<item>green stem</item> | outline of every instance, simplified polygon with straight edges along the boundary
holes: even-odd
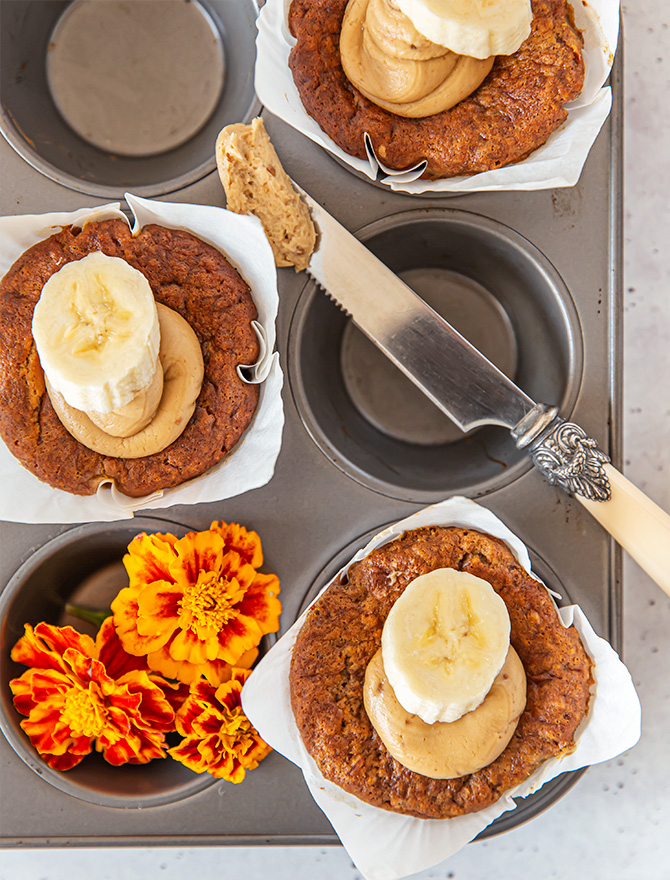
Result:
[[[111,609],[105,610],[99,610],[85,606],[81,606],[67,602],[65,609],[66,613],[77,618],[91,623],[100,628],[105,619],[111,615]]]

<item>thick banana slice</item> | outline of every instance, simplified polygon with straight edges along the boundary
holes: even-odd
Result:
[[[493,55],[505,55],[514,54],[530,33],[532,17],[530,0],[394,0],[395,4],[412,22],[419,32],[435,43],[445,46],[457,54],[483,59]]]
[[[451,723],[427,724],[417,716],[406,712],[397,699],[385,675],[381,650],[374,655],[366,670],[364,689],[364,701],[367,714],[378,735],[392,756],[410,770],[435,779],[449,779],[473,773],[494,761],[505,749],[513,735],[526,703],[526,680],[524,668],[514,649],[510,647],[504,664],[484,700],[477,708]]]
[[[96,252],[65,265],[46,282],[34,311],[32,331],[42,367],[52,388],[60,393],[70,406],[83,411],[106,413],[126,405],[142,390],[150,385],[155,373],[160,342],[159,320],[152,291],[144,275],[122,259]]]
[[[383,629],[381,642],[384,668],[398,701],[408,712],[419,716],[425,723],[452,722],[474,709],[483,701],[504,663],[509,648],[510,626],[509,616],[504,602],[487,582],[467,573],[447,568],[434,570],[413,580],[392,607]]]
[[[68,405],[62,396],[51,387],[47,378],[47,389],[55,411],[65,428],[83,445],[102,455],[128,459],[140,458],[160,452],[176,440],[185,429],[194,411],[201,388],[204,374],[202,351],[198,337],[185,319],[177,312],[159,303],[157,306],[161,330],[160,360],[163,375],[162,396],[154,416],[144,428],[127,437],[111,435],[93,422],[87,414]]]

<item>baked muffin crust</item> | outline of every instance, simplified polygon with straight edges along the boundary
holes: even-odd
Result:
[[[120,218],[87,223],[82,230],[67,227],[27,250],[13,265],[0,283],[0,434],[10,450],[29,471],[52,486],[78,495],[94,494],[102,479],[113,479],[120,490],[130,496],[141,496],[156,490],[177,485],[207,471],[232,449],[250,422],[259,398],[259,386],[243,383],[236,374],[237,364],[253,364],[258,357],[258,341],[250,322],[258,316],[248,285],[220,252],[188,232],[149,224],[136,237]],[[145,275],[157,301],[180,313],[194,329],[202,347],[205,375],[194,413],[180,437],[160,453],[132,460],[103,456],[84,447],[67,432],[55,413],[45,389],[44,377],[31,333],[32,314],[44,284],[61,266],[95,251],[122,258]]]
[[[523,160],[543,143],[568,117],[563,105],[579,96],[584,78],[582,39],[573,22],[572,11],[566,0],[532,0],[533,16],[531,34],[514,55],[497,57],[490,74],[473,94],[449,110],[421,119],[408,119],[392,114],[363,97],[347,79],[340,63],[339,34],[347,0],[292,0],[289,12],[289,27],[297,42],[290,55],[289,64],[305,110],[344,152],[365,159],[364,133],[368,132],[378,158],[391,169],[406,169],[425,159],[428,163],[423,178],[434,179],[479,173]]]
[[[547,590],[524,571],[503,541],[469,529],[428,527],[408,532],[351,566],[347,575],[332,584],[312,608],[297,638],[292,657],[290,680],[292,709],[304,743],[324,776],[348,792],[377,807],[421,818],[449,818],[480,810],[496,802],[504,792],[528,778],[547,759],[573,750],[575,731],[586,714],[592,682],[591,663],[574,628],[564,628]],[[453,567],[487,580],[505,601],[511,621],[511,643],[523,663],[527,680],[527,703],[509,745],[495,761],[475,773],[455,779],[435,780],[408,770],[390,755],[369,722],[363,703],[363,685],[367,664],[379,647],[383,625],[393,603],[414,578],[440,567]]]

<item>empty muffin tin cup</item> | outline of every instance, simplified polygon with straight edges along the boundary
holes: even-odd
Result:
[[[415,502],[435,502],[454,493],[478,497],[511,483],[532,467],[528,454],[517,449],[507,429],[488,425],[465,435],[405,377],[313,282],[307,283],[293,313],[289,339],[288,371],[293,396],[303,424],[323,453],[351,478],[388,497]],[[562,416],[569,416],[576,400],[581,378],[583,354],[578,315],[568,289],[550,261],[525,238],[497,221],[467,212],[440,208],[415,210],[382,218],[359,230],[357,235],[375,254],[537,402],[559,405]]]
[[[169,193],[195,182],[215,169],[214,145],[218,132],[228,123],[248,120],[260,110],[253,84],[257,6],[253,0],[143,0],[134,4],[123,0],[73,0],[15,0],[0,5],[1,43],[0,97],[2,106],[0,130],[12,147],[34,168],[61,185],[92,195],[120,198],[127,189],[144,196]]]
[[[23,634],[26,622],[34,626],[41,621],[57,625],[73,625],[78,631],[94,636],[95,628],[65,614],[67,601],[104,609],[127,583],[122,557],[132,539],[141,532],[170,532],[182,535],[189,529],[176,523],[151,517],[137,517],[131,521],[80,526],[66,531],[41,547],[19,568],[0,595],[0,618],[2,622],[0,641],[0,728],[17,755],[44,780],[61,791],[78,799],[106,807],[139,808],[153,807],[183,799],[199,792],[216,782],[209,773],[197,774],[173,759],[156,759],[145,765],[111,766],[96,752],[86,755],[81,763],[68,771],[62,772],[50,768],[33,747],[19,724],[24,717],[14,709],[9,681],[23,673],[26,667],[10,660],[10,651]]]

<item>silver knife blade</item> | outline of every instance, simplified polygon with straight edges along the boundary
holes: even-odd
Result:
[[[443,411],[465,432],[485,424],[497,424],[513,429],[530,413],[537,411],[538,405],[520,389],[311,197],[301,190],[320,233],[318,246],[311,258],[307,271],[371,341]]]
[[[670,532],[670,517],[624,478],[612,465],[609,458],[578,424],[559,418],[556,407],[534,402],[428,305],[307,194],[303,194],[321,235],[307,271],[352,318],[356,324],[434,403],[466,431],[488,422],[509,427],[518,448],[526,448],[534,465],[552,483],[577,498],[670,596],[666,549]]]

